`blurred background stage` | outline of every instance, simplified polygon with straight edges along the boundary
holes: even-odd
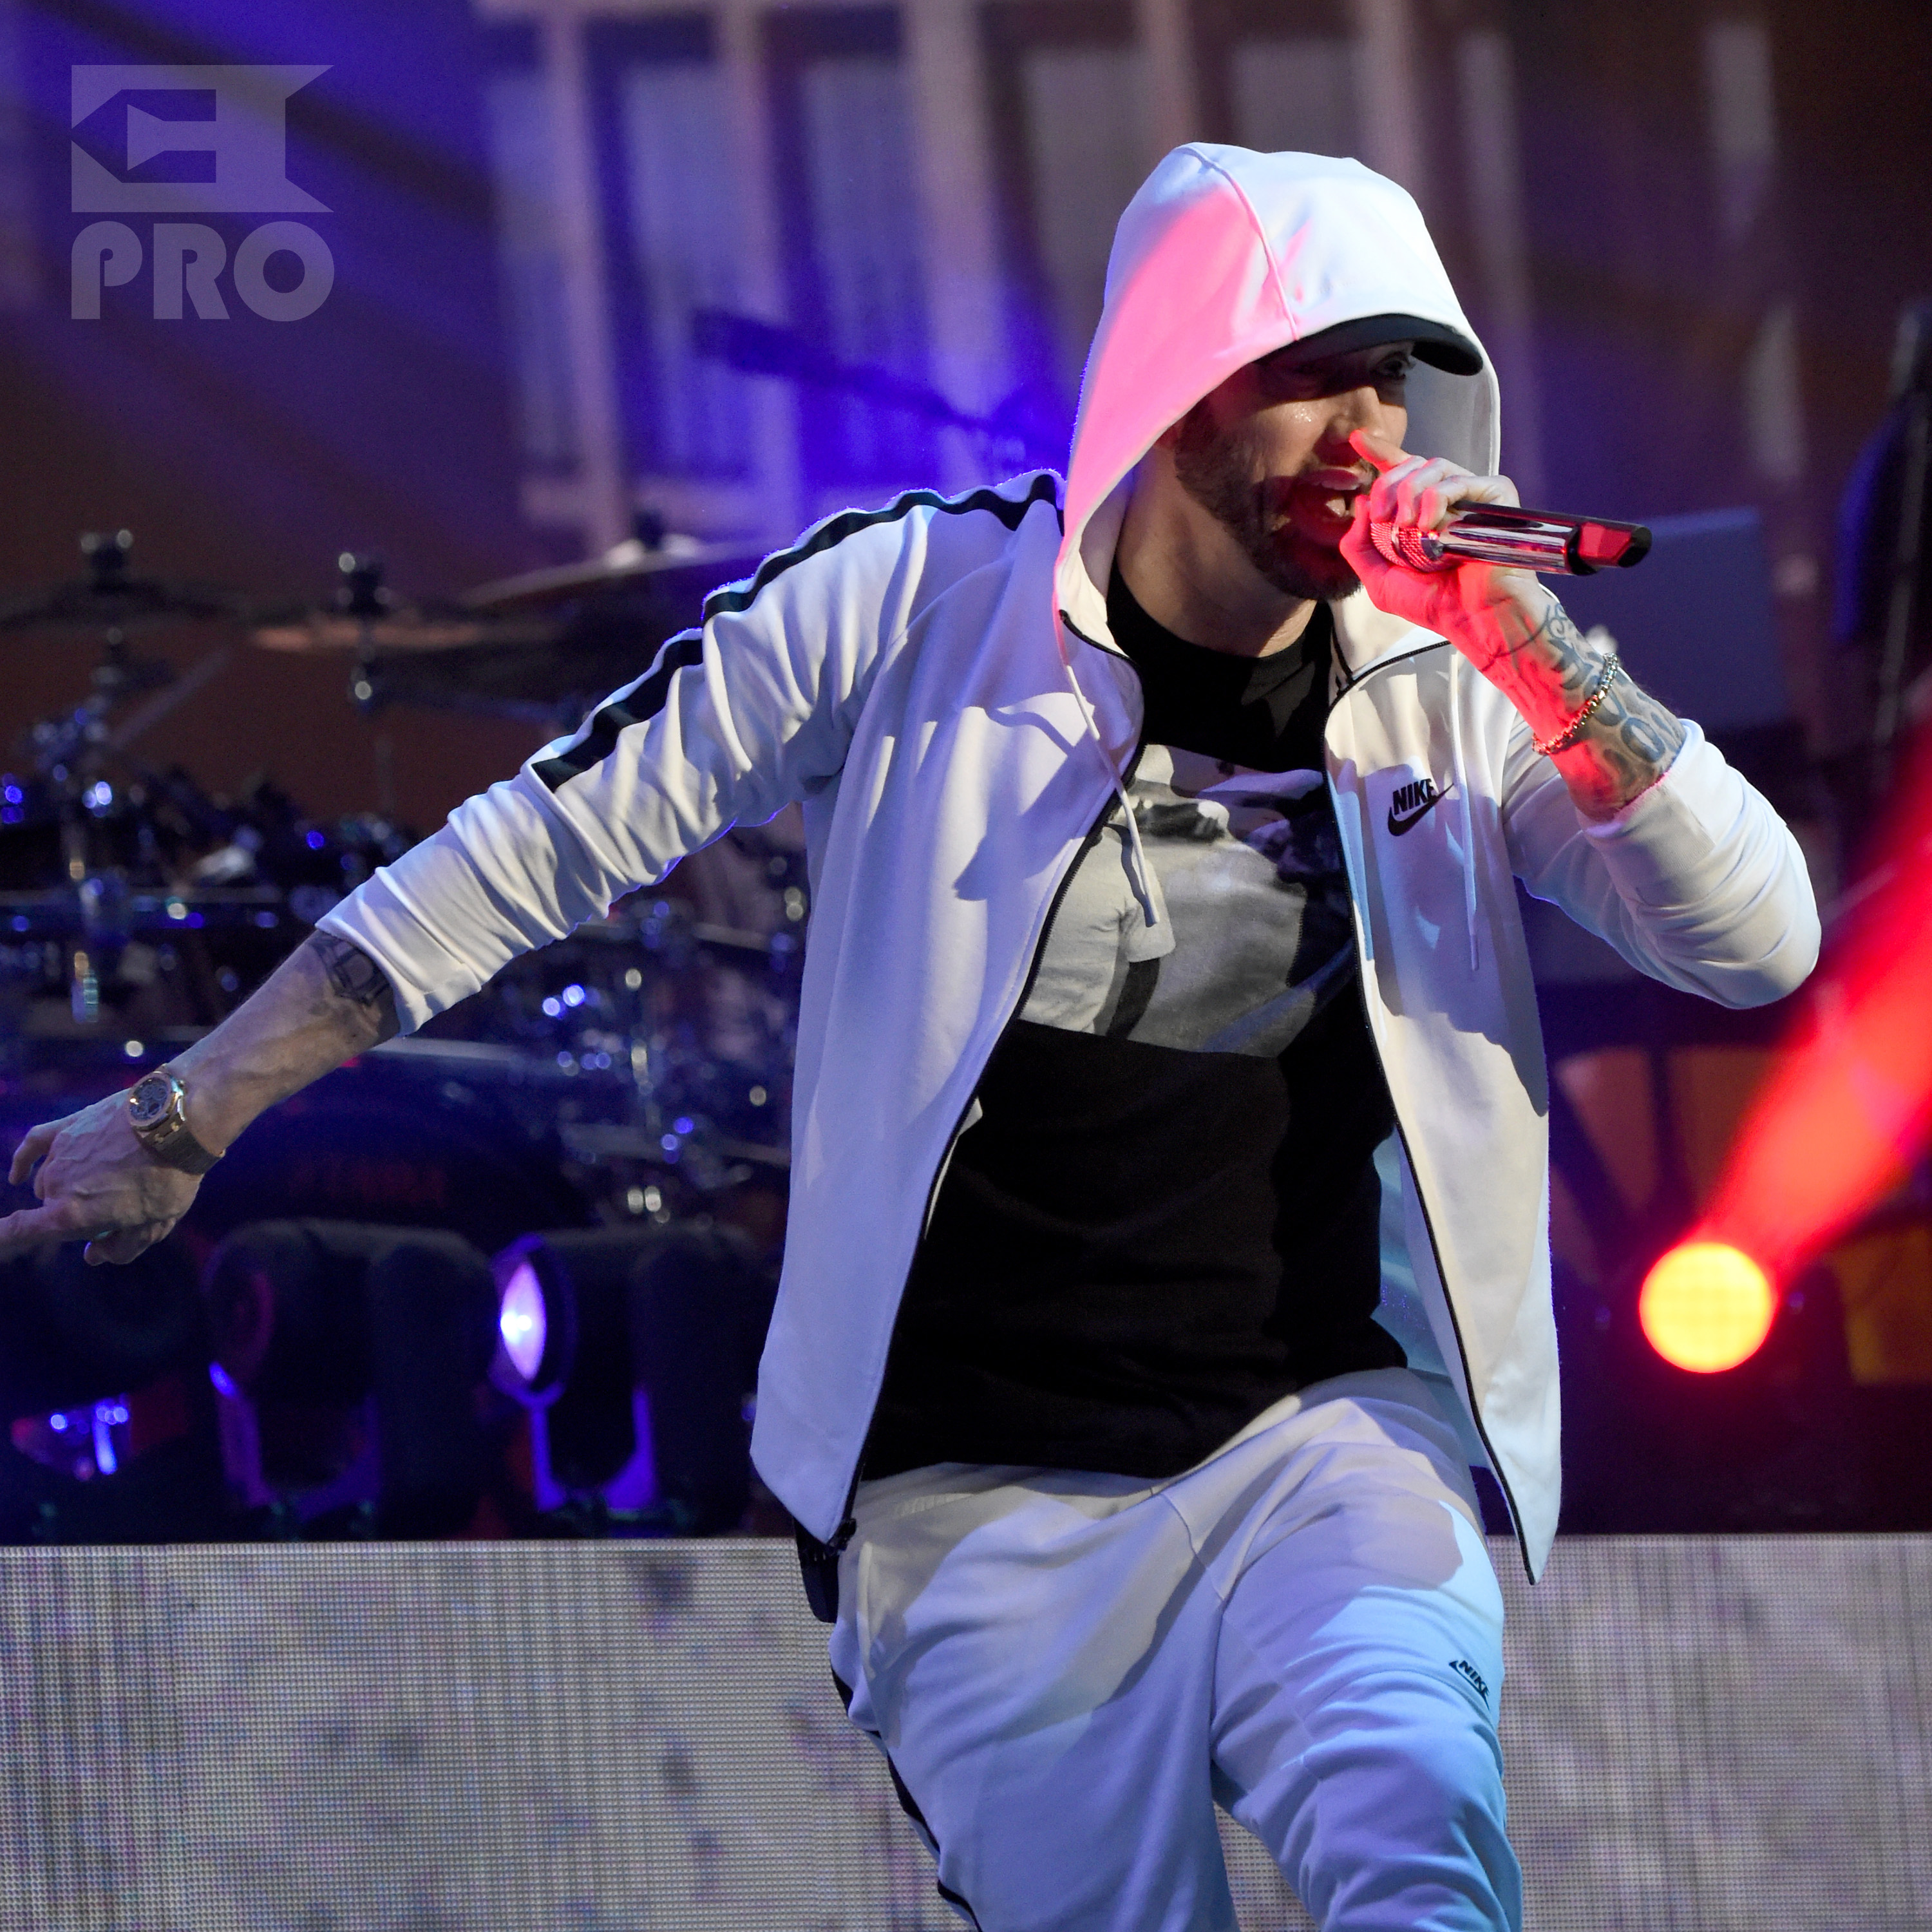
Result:
[[[1552,1219],[1568,1419],[1564,1528],[1553,1579],[1532,1600],[1514,1581],[1516,1775],[1540,1923],[1918,1925],[1932,1919],[1932,1879],[1892,1821],[1923,1800],[1932,1529],[1932,622],[1924,592],[1932,258],[1932,12],[1907,0],[0,0],[0,1139],[127,1084],[243,999],[343,892],[635,674],[701,598],[808,521],[918,484],[950,489],[1061,460],[1118,211],[1172,145],[1203,137],[1357,155],[1416,194],[1499,369],[1505,464],[1527,500],[1648,522],[1657,546],[1641,570],[1566,590],[1579,621],[1604,626],[1649,687],[1696,718],[1785,812],[1827,920],[1825,962],[1804,992],[1769,1010],[1724,1012],[1640,980],[1605,948],[1528,904],[1551,1067]],[[0,1922],[34,1926],[722,1924],[751,1909],[826,1925],[932,1920],[908,1842],[808,1660],[780,1512],[746,1454],[752,1378],[783,1239],[790,1055],[808,923],[802,838],[790,818],[738,830],[606,923],[523,963],[424,1035],[368,1056],[264,1120],[216,1172],[189,1222],[128,1271],[49,1252],[0,1270],[0,1638],[11,1665],[9,1871],[37,1874]],[[773,1803],[812,1867],[805,1892],[756,1875],[680,1755],[768,1640],[776,1699],[749,1729],[720,1735],[782,1760]],[[308,1738],[250,1758],[250,1805],[326,1774],[373,1808],[228,1855],[210,1766],[265,1722],[250,1697],[337,1714]],[[1643,1283],[1687,1237],[1721,1240],[1764,1264],[1734,1335],[1685,1338],[1640,1315]],[[444,1889],[434,1832],[446,1814],[532,1862],[514,1908]],[[446,1746],[402,1707],[495,1712]],[[672,1684],[668,1658],[700,1652],[724,1674]],[[726,1907],[640,1904],[671,1859],[680,1897]]]

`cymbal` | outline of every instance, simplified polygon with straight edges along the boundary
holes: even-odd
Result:
[[[0,602],[0,632],[50,631],[91,638],[110,628],[123,631],[181,622],[212,622],[242,616],[247,606],[240,595],[208,586],[130,579],[106,595],[83,581]]]
[[[440,608],[404,608],[365,619],[334,610],[310,608],[279,616],[251,628],[250,641],[262,648],[302,655],[355,654],[365,656],[442,652],[482,645],[542,646],[555,640],[556,626],[528,621],[514,622]]]
[[[574,600],[613,592],[662,590],[668,595],[682,596],[694,587],[689,579],[700,579],[704,590],[752,574],[762,560],[763,553],[748,551],[742,543],[704,543],[674,536],[656,548],[628,538],[586,562],[541,569],[486,584],[464,594],[460,602],[465,610],[478,612],[498,611]]]
[[[80,547],[88,566],[87,578],[0,600],[0,632],[50,631],[87,636],[185,621],[209,622],[244,616],[246,602],[238,592],[196,582],[171,583],[130,574],[127,564],[134,539],[125,530],[83,536]]]
[[[356,694],[365,708],[398,705],[474,712],[552,726],[572,721],[609,692],[634,680],[650,664],[668,627],[650,625],[582,640],[554,626],[540,643],[494,642],[436,650],[380,653],[364,659],[367,688]]]

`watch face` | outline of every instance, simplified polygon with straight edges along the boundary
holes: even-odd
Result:
[[[130,1091],[129,1103],[130,1120],[137,1128],[152,1126],[164,1120],[169,1113],[172,1096],[172,1084],[165,1075],[152,1072],[139,1081]]]

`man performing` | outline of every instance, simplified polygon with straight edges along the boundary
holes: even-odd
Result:
[[[1197,145],[1170,154],[1121,219],[1069,466],[948,500],[925,493],[831,519],[706,602],[702,628],[669,640],[638,680],[346,901],[256,996],[152,1087],[33,1132],[14,1160],[46,1204],[0,1222],[0,1243],[87,1237],[92,1258],[124,1261],[173,1226],[206,1161],[265,1109],[361,1048],[422,1022],[728,830],[803,801],[814,894],[796,1066],[792,1202],[784,1278],[760,1373],[754,1456],[794,1516],[840,1686],[934,1850],[942,1892],[984,1932],[1222,1932],[1234,1924],[1214,1801],[1260,1837],[1322,1926],[1442,1932],[1520,1922],[1496,1741],[1502,1614],[1469,1469],[1495,1471],[1533,1574],[1558,1518],[1558,1380],[1547,1252],[1546,1078],[1514,879],[1666,983],[1741,1006],[1790,992],[1814,964],[1819,926],[1801,858],[1778,819],[1697,730],[1634,688],[1533,575],[1469,562],[1426,574],[1383,561],[1370,523],[1438,526],[1456,500],[1515,500],[1497,470],[1497,388],[1408,195],[1354,162]]]

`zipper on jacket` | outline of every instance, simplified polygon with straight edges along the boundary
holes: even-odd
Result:
[[[977,1079],[974,1089],[956,1120],[928,1187],[927,1199],[922,1216],[921,1233],[907,1274],[908,1282],[925,1241],[937,1204],[938,1196],[956,1146],[977,1100]],[[862,1480],[872,1424],[868,1419],[868,1442],[862,1444],[851,1475],[838,1526],[830,1543],[814,1545],[836,1558],[848,1546],[856,1526],[854,1514],[856,1492]],[[892,1337],[889,1338],[886,1359],[890,1364],[892,1340],[896,1340],[899,1314],[902,1309],[906,1281],[902,1281],[898,1304],[896,1310]],[[802,1539],[809,1534],[800,1528],[801,1550],[805,1548]]]
[[[1066,893],[1078,867],[1102,836],[1118,802],[1110,794],[1058,881],[1036,940],[1028,972],[1011,1009],[1000,1021],[993,1050],[1030,996],[1048,941]],[[832,1614],[820,1620],[836,1621],[836,1561],[850,1543],[856,1526],[853,1512],[866,1461],[866,1444],[862,1444],[848,1486],[838,1525],[830,1542],[820,1543],[800,1526],[796,1526],[802,1566],[806,1568],[807,1593],[817,1615],[820,1598],[814,1593],[813,1565],[829,1556],[832,1568],[829,1598]],[[919,1238],[902,1284],[886,1353],[887,1364],[904,1306],[904,1292],[928,1236],[941,1188],[957,1145],[977,1104],[979,1085],[986,1070],[982,1065],[952,1129],[928,1186]],[[1119,783],[1124,787],[1131,782],[1144,750],[1144,741],[1138,746]],[[867,1444],[872,1422],[868,1418]]]
[[[1537,1580],[1531,1562],[1521,1513],[1508,1477],[1487,1432],[1474,1390],[1468,1354],[1427,1200],[1409,1152],[1409,1138],[1398,1111],[1396,1114],[1396,1131],[1430,1244],[1431,1254],[1460,1359],[1469,1416],[1488,1459],[1490,1468],[1502,1492],[1510,1515],[1511,1526],[1528,1580],[1533,1583]],[[1379,1061],[1380,1046],[1376,1044]]]
[[[1470,1418],[1510,1513],[1512,1527],[1526,1574],[1534,1581],[1521,1512],[1507,1475],[1487,1432],[1475,1395],[1468,1353],[1427,1198],[1410,1152],[1410,1139],[1389,1083],[1380,1040],[1372,1024],[1368,1028],[1385,1086],[1388,1087],[1396,1134],[1430,1244],[1431,1256],[1456,1346]],[[1345,680],[1330,704],[1330,716],[1342,700],[1376,672],[1424,653],[1418,650],[1367,668],[1358,676],[1348,676],[1346,660],[1341,660]],[[1362,941],[1361,910],[1352,882],[1351,892],[1359,971],[1364,980],[1365,1021],[1366,1017],[1366,983],[1370,966]],[[1331,802],[1333,800],[1333,779],[1330,777]],[[1327,752],[1324,726],[1324,766]],[[1334,646],[1339,657],[1339,639]]]

